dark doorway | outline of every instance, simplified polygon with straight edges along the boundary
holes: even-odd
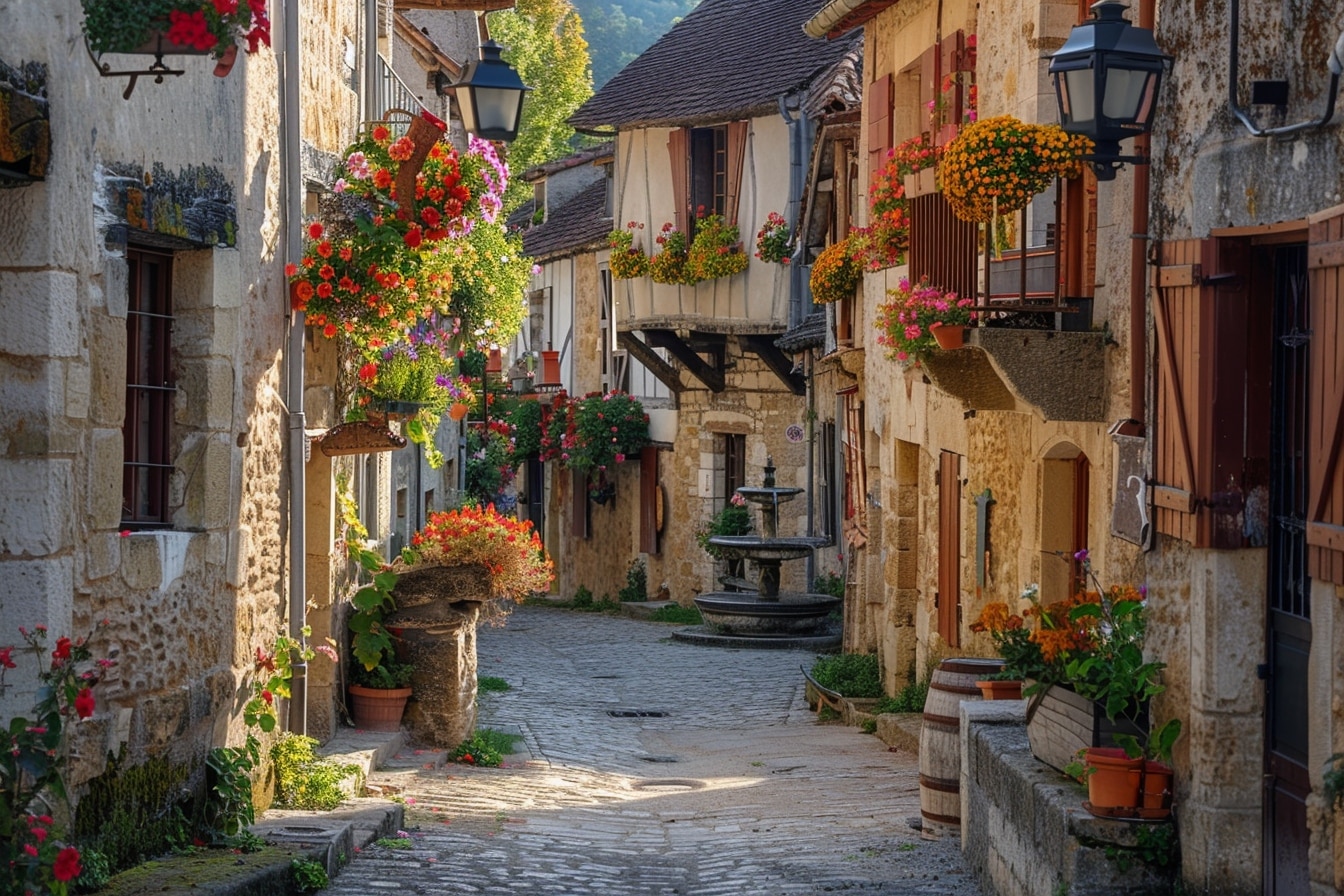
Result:
[[[1306,246],[1279,246],[1256,253],[1256,262],[1268,262],[1272,270],[1273,328],[1271,370],[1268,573],[1267,602],[1267,655],[1264,802],[1264,893],[1268,896],[1306,896],[1309,892],[1306,798],[1310,791],[1308,768],[1308,663],[1311,641],[1310,583],[1306,569],[1306,525],[1308,493],[1308,364],[1310,348]]]

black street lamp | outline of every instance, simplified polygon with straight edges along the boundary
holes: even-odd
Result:
[[[523,100],[527,91],[533,89],[524,85],[519,75],[500,55],[504,48],[491,39],[480,46],[481,59],[467,64],[461,81],[451,86],[456,94],[465,129],[483,140],[510,142],[516,137],[521,117]]]
[[[1122,163],[1145,164],[1146,156],[1121,156],[1120,140],[1149,132],[1163,71],[1169,57],[1158,49],[1151,30],[1132,25],[1125,19],[1126,4],[1120,0],[1100,0],[1092,5],[1093,19],[1074,27],[1064,45],[1052,55],[1049,70],[1053,80],[1064,131],[1090,137],[1095,145],[1093,154],[1082,157],[1091,163],[1099,180],[1111,180]]]

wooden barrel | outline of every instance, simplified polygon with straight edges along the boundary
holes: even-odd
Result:
[[[919,756],[920,798],[923,836],[927,839],[938,839],[945,833],[960,833],[961,810],[960,801],[960,701],[984,699],[975,681],[987,678],[1001,670],[1002,660],[977,658],[951,658],[941,662],[931,677],[921,730]]]

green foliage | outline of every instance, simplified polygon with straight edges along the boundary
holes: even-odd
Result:
[[[542,446],[542,407],[540,401],[526,400],[502,396],[492,402],[492,418],[496,413],[512,428],[513,438],[513,463],[520,463],[523,459],[539,457]]]
[[[450,316],[460,318],[463,333],[481,343],[508,343],[518,334],[527,314],[524,296],[530,285],[532,260],[523,254],[521,236],[507,234],[501,219],[494,223],[478,221],[465,239],[456,241],[451,249],[434,253],[429,263],[443,265],[452,275]]]
[[[458,745],[452,754],[453,761],[484,767],[498,767],[502,762],[503,756],[513,752],[515,745],[522,740],[522,736],[486,728],[475,731],[472,737]]]
[[[252,774],[260,763],[259,742],[250,733],[242,747],[218,747],[211,750],[206,759],[210,791],[206,798],[204,813],[204,824],[219,837],[232,837],[241,833],[256,820],[252,796]]]
[[[188,787],[196,768],[188,764],[174,765],[163,759],[151,759],[140,765],[123,767],[124,755],[111,758],[103,774],[89,782],[78,806],[72,831],[76,840],[83,847],[103,854],[113,874],[171,850],[175,843],[190,842],[189,802],[194,795]]]
[[[1136,861],[1153,868],[1164,870],[1178,868],[1180,859],[1179,839],[1175,826],[1171,824],[1139,825],[1135,827],[1135,847],[1125,847],[1105,843],[1105,850],[1108,860],[1114,861],[1121,872],[1128,872]]]
[[[413,841],[408,837],[384,837],[376,840],[375,845],[382,848],[401,850],[408,850],[413,848]]]
[[[285,732],[270,750],[277,781],[277,805],[288,808],[328,811],[336,807],[347,798],[340,785],[348,778],[362,775],[359,767],[353,764],[343,764],[317,757],[314,750],[318,742],[312,738]]]
[[[861,721],[860,728],[863,733],[870,734],[876,734],[877,722],[875,718],[866,718]]]
[[[410,687],[414,671],[414,665],[387,661],[382,661],[372,669],[368,669],[356,663],[350,673],[351,683],[361,687],[390,690]]]
[[[524,83],[535,87],[523,104],[523,114],[518,137],[509,148],[509,165],[515,171],[520,172],[543,162],[560,158],[570,153],[570,142],[575,132],[566,121],[578,107],[593,94],[590,61],[583,22],[569,0],[518,0],[514,9],[490,13],[489,20],[490,36],[509,49],[503,57],[516,68]],[[513,210],[531,197],[531,186],[516,179],[510,184],[505,200],[505,211]]]
[[[812,667],[811,676],[821,686],[849,698],[881,698],[884,694],[880,678],[879,661],[876,654],[837,654],[828,656],[819,656]]]
[[[613,464],[622,462],[649,443],[649,419],[640,401],[626,393],[614,390],[606,393],[590,392],[580,398],[570,398],[563,392],[558,393],[552,405],[552,416],[543,440],[543,460],[558,460],[568,469],[589,473],[603,473]]]
[[[505,679],[491,676],[478,676],[477,683],[477,689],[478,693],[501,693],[509,691],[511,687]]]
[[[1334,753],[1327,759],[1322,775],[1322,792],[1329,805],[1337,807],[1344,803],[1344,765],[1340,765],[1344,757],[1344,753]]]
[[[669,604],[653,612],[649,617],[652,621],[677,624],[696,625],[703,623],[703,618],[698,608],[694,607],[684,607],[677,604]]]
[[[113,872],[111,863],[107,855],[96,849],[86,848],[81,851],[80,860],[82,868],[80,874],[73,883],[73,891],[77,893],[91,893],[104,888],[111,879]]]
[[[624,0],[618,5],[596,0],[575,0],[575,5],[581,14],[592,57],[592,76],[594,87],[599,88],[621,69],[654,43],[669,27],[695,7],[699,0]]]
[[[468,429],[466,441],[465,490],[468,502],[484,505],[493,504],[500,505],[506,488],[512,483],[515,476],[514,448],[509,426],[503,422],[493,422],[486,428],[474,425]]]
[[[631,563],[627,570],[625,586],[618,593],[618,599],[622,602],[647,602],[647,570],[643,561],[636,557]]]
[[[894,697],[884,697],[873,709],[874,714],[891,713],[917,713],[922,712],[926,701],[929,687],[928,678],[921,681],[913,681],[909,683]]]
[[[385,662],[393,663],[395,654],[392,636],[383,625],[385,616],[396,608],[392,594],[398,580],[397,574],[388,570],[381,556],[375,552],[347,540],[348,553],[370,577],[369,583],[358,589],[352,599],[352,611],[348,623],[352,636],[351,641],[352,653],[364,670],[370,672]]]
[[[326,888],[330,882],[325,868],[321,863],[302,858],[294,858],[291,863],[291,876],[296,892],[305,894],[319,891]]]
[[[695,235],[687,251],[685,263],[685,274],[693,283],[729,276],[745,270],[750,262],[740,244],[739,229],[734,225],[729,225],[721,215],[711,214],[698,216]]]
[[[811,591],[815,593],[824,594],[839,598],[844,598],[846,589],[846,583],[843,575],[837,572],[823,571],[814,576]]]
[[[752,530],[751,516],[745,502],[739,503],[731,501],[709,519],[707,523],[696,531],[695,536],[700,547],[716,559],[721,559],[723,555],[721,550],[710,543],[709,539],[714,536],[737,536],[749,534]]]
[[[1150,733],[1145,744],[1132,735],[1120,733],[1112,735],[1118,745],[1123,748],[1129,758],[1145,757],[1169,764],[1171,760],[1174,743],[1180,736],[1183,727],[1180,719],[1172,718],[1155,730]]]

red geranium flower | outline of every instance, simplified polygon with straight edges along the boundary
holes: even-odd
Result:
[[[78,850],[72,847],[66,847],[60,851],[55,860],[53,867],[53,874],[58,881],[68,882],[79,876],[82,871],[82,867]]]
[[[78,717],[82,719],[91,717],[95,710],[95,699],[91,689],[86,687],[79,692],[75,699],[74,704]]]

